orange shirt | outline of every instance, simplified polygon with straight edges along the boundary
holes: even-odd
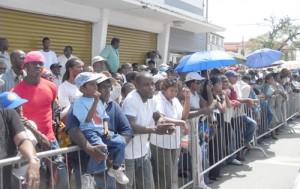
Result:
[[[29,100],[28,102],[22,105],[24,117],[35,122],[38,128],[38,130],[48,138],[48,140],[54,140],[55,138],[52,123],[52,103],[56,97],[57,91],[55,84],[45,79],[41,78],[40,83],[36,85],[29,85],[23,81],[16,85],[12,90],[14,92],[18,94],[21,98]]]

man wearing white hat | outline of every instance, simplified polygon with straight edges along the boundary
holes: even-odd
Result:
[[[94,70],[94,72],[98,73],[102,73],[105,69],[106,65],[107,67],[106,59],[102,58],[104,57],[99,56],[95,56],[92,60],[91,64]]]

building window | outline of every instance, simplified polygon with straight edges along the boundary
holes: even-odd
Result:
[[[215,36],[212,36],[212,43],[215,44]]]
[[[216,40],[216,45],[219,45],[219,37],[217,37]]]

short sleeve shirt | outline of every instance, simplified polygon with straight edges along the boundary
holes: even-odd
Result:
[[[22,98],[28,100],[28,102],[22,105],[23,111],[24,116],[31,120],[35,122],[37,126],[39,131],[43,134],[50,140],[54,140],[55,136],[53,131],[52,118],[52,102],[56,99],[57,89],[55,84],[47,80],[41,78],[39,84],[35,85],[30,85],[23,81],[16,85],[12,90],[14,92],[18,94]]]
[[[82,96],[82,94],[78,88],[77,89],[76,85],[72,84],[66,80],[58,87],[58,99],[59,103],[62,108],[69,106],[77,99],[81,96]]]
[[[182,106],[177,98],[172,99],[170,103],[162,93],[163,92],[159,92],[154,98],[155,102],[157,103],[157,107],[160,113],[161,113],[166,117],[179,120],[182,118],[182,114],[183,108]],[[163,148],[172,149],[176,149],[180,147],[180,127],[176,125],[176,132],[175,132],[170,135],[163,135],[151,134],[150,139],[150,143],[159,147]]]
[[[25,131],[23,124],[22,124],[20,119],[17,119],[19,116],[15,110],[11,109],[0,109],[0,159],[3,159],[16,156],[17,152],[17,149],[13,139],[15,135],[23,131]],[[12,166],[5,166],[2,171],[3,171],[3,181],[2,179],[3,185],[7,188],[11,188],[11,178],[12,174],[4,174],[7,173],[11,173],[12,171]],[[1,179],[0,177],[0,183],[1,181],[2,177]],[[1,172],[0,175],[1,177]]]
[[[139,94],[136,90],[135,90],[128,94],[128,95],[125,99],[122,106],[122,109],[125,115],[135,117],[136,119],[136,123],[141,125],[145,127],[153,127],[153,113],[158,112],[158,110],[155,102],[154,99],[149,99],[145,102],[143,102]],[[135,134],[134,137],[129,143],[126,147],[125,152],[125,159],[134,159],[142,157],[146,155],[147,151],[147,144],[149,135],[147,134]]]
[[[95,114],[90,122],[86,122],[86,120],[88,113],[91,108],[94,101],[94,99],[85,97],[82,96],[74,102],[73,113],[76,116],[80,123],[80,130],[84,131],[85,130],[96,130],[97,126],[99,128],[103,128],[103,122],[104,120],[108,121],[109,119],[108,115],[107,115],[104,107],[102,101],[99,101],[97,105],[96,112],[96,114]]]

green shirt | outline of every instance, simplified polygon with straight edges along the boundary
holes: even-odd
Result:
[[[107,63],[110,65],[111,71],[111,72],[116,73],[119,67],[119,54],[118,50],[114,48],[110,45],[108,46],[106,46],[103,50],[100,55],[101,56],[105,59],[107,59]]]

